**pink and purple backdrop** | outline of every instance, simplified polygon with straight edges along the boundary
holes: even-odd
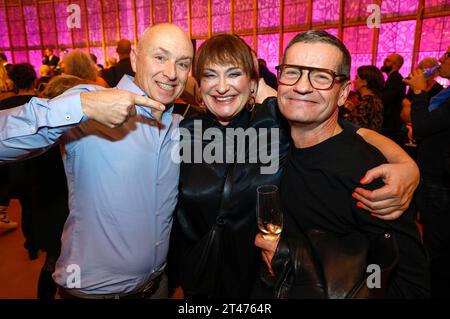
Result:
[[[135,42],[135,20],[137,25],[136,35],[142,34],[145,28],[153,23],[168,22],[169,18],[187,32],[189,29],[187,0],[172,0],[170,13],[167,0],[153,0],[153,11],[148,0],[119,0],[85,1],[81,0],[45,2],[39,0],[31,1],[22,1],[23,9],[19,6],[19,1],[0,0],[0,50],[5,52],[11,62],[31,62],[37,69],[41,62],[43,49],[48,46],[58,48],[78,48],[96,54],[99,63],[104,64],[105,56],[115,56],[115,42],[121,38],[127,38]],[[386,56],[393,52],[401,54],[406,59],[400,73],[406,75],[411,71],[418,6],[418,0],[383,0],[381,7],[382,20],[377,41],[374,45],[374,29],[367,27],[365,22],[369,14],[367,8],[374,0],[343,0],[343,20],[346,25],[342,31],[342,38],[352,55],[352,77],[358,66],[372,63],[372,46],[377,48],[376,65],[380,67]],[[258,52],[258,56],[266,60],[270,69],[274,70],[279,61],[280,36],[279,32],[280,16],[280,0],[258,0],[256,9],[254,0],[234,0],[234,24],[231,20],[231,1],[211,0],[211,30],[213,34],[232,31],[230,26],[234,25],[234,32],[240,34],[244,40]],[[423,19],[421,36],[415,64],[425,57],[440,57],[450,44],[450,15],[438,17],[431,17]],[[293,29],[306,29],[308,25],[308,0],[284,0],[283,21],[285,31],[282,36],[283,50],[296,33]],[[339,0],[312,0],[311,27],[324,29],[337,36],[340,13]],[[191,33],[198,47],[208,35],[208,0],[191,0]],[[69,3],[79,5],[81,9],[80,28],[69,29],[66,23],[68,15],[67,8]],[[450,10],[450,0],[425,0],[425,14]],[[254,12],[257,8],[257,25],[254,31]],[[104,15],[103,33],[101,7]],[[253,34],[256,30],[256,44]],[[389,17],[389,22],[382,21]],[[101,46],[105,42],[105,49]]]

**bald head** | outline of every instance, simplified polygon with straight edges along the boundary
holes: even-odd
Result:
[[[439,64],[437,60],[438,59],[433,58],[429,57],[431,58],[426,58],[420,61],[420,62],[417,67],[418,68],[423,70],[426,68],[432,68],[438,65]]]
[[[188,77],[193,57],[193,47],[189,38],[181,28],[171,24],[158,24],[145,30],[138,44],[137,50],[131,53],[131,64],[136,73],[135,78],[135,84],[141,88],[149,97],[158,101],[163,104],[168,105],[172,103],[182,92]]]
[[[173,37],[180,41],[180,46],[187,46],[191,47],[193,52],[192,44],[186,33],[182,29],[175,25],[167,23],[161,23],[147,28],[142,35],[139,41],[137,50],[140,51],[144,50],[150,43],[154,41],[158,41],[162,37]]]
[[[402,56],[396,53],[394,53],[389,56],[389,57],[391,60],[393,65],[393,69],[398,70],[401,68],[404,62],[404,60]]]
[[[384,60],[383,65],[381,68],[381,71],[384,72],[389,75],[393,72],[396,71],[400,70],[402,66],[404,61],[402,56],[396,53],[392,53]]]

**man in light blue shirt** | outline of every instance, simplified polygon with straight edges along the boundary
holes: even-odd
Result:
[[[177,144],[177,129],[181,116],[172,114],[172,103],[182,92],[186,83],[193,55],[192,44],[183,31],[174,25],[162,24],[147,29],[140,40],[136,53],[130,58],[137,77],[124,76],[118,85],[115,93],[100,91],[99,87],[79,86],[52,100],[33,99],[29,104],[0,113],[0,125],[7,128],[0,133],[0,159],[7,160],[29,157],[41,152],[59,140],[62,146],[64,164],[68,182],[70,214],[65,224],[62,239],[62,248],[53,277],[57,284],[62,287],[63,297],[93,298],[140,297],[148,290],[154,291],[155,283],[160,281],[166,262],[173,211],[176,205],[179,170],[179,165],[171,159],[171,151]],[[112,110],[107,108],[114,99],[126,101],[121,105],[117,102]],[[167,297],[166,289],[157,296]],[[167,107],[163,113],[160,103]]]

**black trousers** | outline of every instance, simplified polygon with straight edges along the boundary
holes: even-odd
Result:
[[[424,244],[430,256],[431,262],[430,267],[432,298],[450,298],[450,187],[423,179],[419,187],[417,204],[420,212],[423,228]]]

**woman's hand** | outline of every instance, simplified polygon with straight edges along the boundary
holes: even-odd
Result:
[[[374,179],[381,178],[385,184],[382,188],[371,191],[367,190],[362,187],[357,187],[352,195],[358,201],[357,206],[371,212],[380,219],[387,220],[391,220],[399,218],[408,207],[412,200],[414,192],[418,185],[420,177],[419,169],[413,159],[401,148],[391,140],[376,132],[368,129],[361,128],[356,132],[363,137],[365,141],[372,145],[382,152],[390,164],[384,164],[369,170],[360,182],[363,186],[371,183]]]
[[[361,181],[361,185],[365,185],[370,183],[375,179],[382,178],[385,185],[381,188],[371,191],[358,186],[352,196],[359,201],[357,205],[362,208],[374,213],[376,217],[385,220],[391,220],[399,218],[409,206],[413,198],[414,192],[418,185],[420,176],[418,166],[412,161],[396,164],[384,164],[369,170]]]

